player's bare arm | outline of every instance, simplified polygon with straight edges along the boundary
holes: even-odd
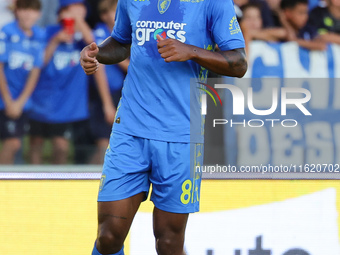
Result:
[[[64,43],[72,43],[73,37],[73,35],[72,34],[68,34],[65,30],[61,30],[50,40],[45,50],[44,59],[44,64],[46,65],[49,63],[53,56],[59,44]]]
[[[320,36],[322,39],[322,40],[328,43],[340,44],[340,35],[335,33],[329,32],[325,34],[323,34]]]
[[[0,94],[7,108],[8,105],[12,102],[12,98],[8,87],[6,78],[4,72],[4,64],[2,63],[0,63]]]
[[[188,60],[192,60],[211,71],[221,75],[236,77],[243,77],[247,69],[247,63],[244,49],[237,49],[228,51],[214,52],[209,51],[192,45],[188,45],[178,41],[174,39],[164,39],[158,35],[158,50],[164,60],[169,63],[174,61],[179,62],[187,61]]]
[[[97,70],[100,63],[109,65],[118,63],[128,58],[130,53],[130,44],[122,44],[117,41],[111,37],[108,37],[101,45],[97,46],[94,42],[87,46],[83,49],[80,55],[80,62],[86,74],[89,75],[94,74]]]
[[[0,93],[2,96],[6,106],[5,111],[7,116],[13,119],[15,119],[19,118],[22,113],[25,104],[27,100],[31,95],[35,87],[40,74],[40,69],[38,68],[33,68],[29,76],[26,84],[24,88],[19,97],[15,100],[13,100],[7,84],[6,78],[3,71],[3,64],[0,64]]]
[[[23,90],[18,98],[14,100],[12,100],[10,107],[6,108],[6,113],[10,118],[15,119],[19,118],[22,114],[25,105],[27,101],[33,92],[35,88],[39,78],[40,72],[40,68],[33,68],[30,73],[28,77],[27,81]]]

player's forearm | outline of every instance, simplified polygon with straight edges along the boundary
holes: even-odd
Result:
[[[76,23],[77,27],[82,34],[83,38],[83,41],[87,44],[89,44],[94,41],[93,35],[91,29],[87,24],[85,21],[81,20],[80,21]]]
[[[319,36],[326,42],[331,43],[340,44],[340,35],[333,33],[329,33],[325,34]]]
[[[129,57],[130,53],[130,45],[120,43],[111,37],[108,37],[102,44],[98,46],[99,50],[98,54],[96,57],[99,62],[99,63],[111,65],[109,64],[116,64],[124,60]]]
[[[311,41],[299,39],[297,42],[301,47],[311,50],[316,50],[321,51],[326,49],[326,43],[322,42],[324,41],[317,40]]]
[[[8,87],[6,78],[4,72],[4,67],[3,63],[0,63],[0,94],[6,106],[7,105],[12,101],[12,98]]]
[[[53,56],[53,55],[60,43],[57,38],[57,36],[56,36],[52,38],[48,44],[45,50],[44,59],[44,65],[46,65],[50,61]]]
[[[254,39],[268,41],[279,41],[287,38],[287,33],[285,29],[281,28],[267,28],[269,29],[264,29],[257,31],[254,34]]]
[[[33,68],[30,73],[25,86],[22,92],[18,98],[17,101],[23,106],[24,106],[26,102],[33,92],[35,88],[39,78],[40,74],[40,69],[38,68]]]
[[[237,77],[243,77],[247,70],[247,63],[244,49],[238,49],[227,51],[213,52],[196,47],[193,46],[193,50],[194,54],[193,55],[192,60],[209,70],[218,74],[226,76]]]

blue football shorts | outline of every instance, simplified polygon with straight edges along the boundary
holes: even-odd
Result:
[[[152,183],[151,200],[157,208],[168,212],[179,213],[188,213],[197,212],[199,208],[201,176],[200,171],[195,171],[196,167],[202,165],[203,161],[203,144],[170,142],[152,140],[133,136],[119,132],[113,131],[110,138],[110,143],[106,152],[100,184],[98,198],[98,202],[109,201],[116,201],[128,198],[142,192],[146,192],[146,198]]]

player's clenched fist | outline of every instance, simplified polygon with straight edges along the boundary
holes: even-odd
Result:
[[[94,42],[89,45],[85,47],[84,48],[81,52],[80,55],[80,63],[86,74],[89,75],[93,74],[98,70],[99,64],[98,60],[96,59],[97,53],[98,55],[99,50],[98,46]]]
[[[159,35],[157,35],[158,42],[157,47],[158,47],[158,51],[161,55],[161,56],[167,63],[175,61],[178,62],[183,62],[189,60],[193,58],[195,53],[195,49],[194,46],[185,44],[175,39],[165,39],[163,38]]]

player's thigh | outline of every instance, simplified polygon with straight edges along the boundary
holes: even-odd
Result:
[[[61,151],[68,151],[69,145],[69,140],[65,138],[60,136],[57,136],[52,138],[52,142],[54,150]]]
[[[5,151],[9,153],[15,153],[21,148],[22,144],[21,139],[16,137],[10,137],[2,140],[2,151]]]
[[[140,193],[128,198],[120,200],[107,202],[98,202],[98,238],[100,241],[101,237],[109,237],[109,238],[119,242],[124,242],[134,217],[139,207],[141,202],[145,199],[145,192]]]
[[[188,213],[173,213],[164,211],[155,207],[153,213],[153,226],[154,234],[156,239],[167,239],[173,241],[179,245],[183,246],[185,231],[186,226],[188,218]]]
[[[153,186],[151,197],[151,199],[157,208],[167,212],[178,213],[190,213],[197,212],[199,209],[201,173],[195,171],[196,167],[203,164],[203,144],[187,143],[177,143],[155,142],[152,158],[152,171],[150,176],[150,180]]]
[[[32,146],[35,150],[37,147],[42,148],[44,142],[44,138],[39,136],[30,136],[30,145],[32,149]]]

